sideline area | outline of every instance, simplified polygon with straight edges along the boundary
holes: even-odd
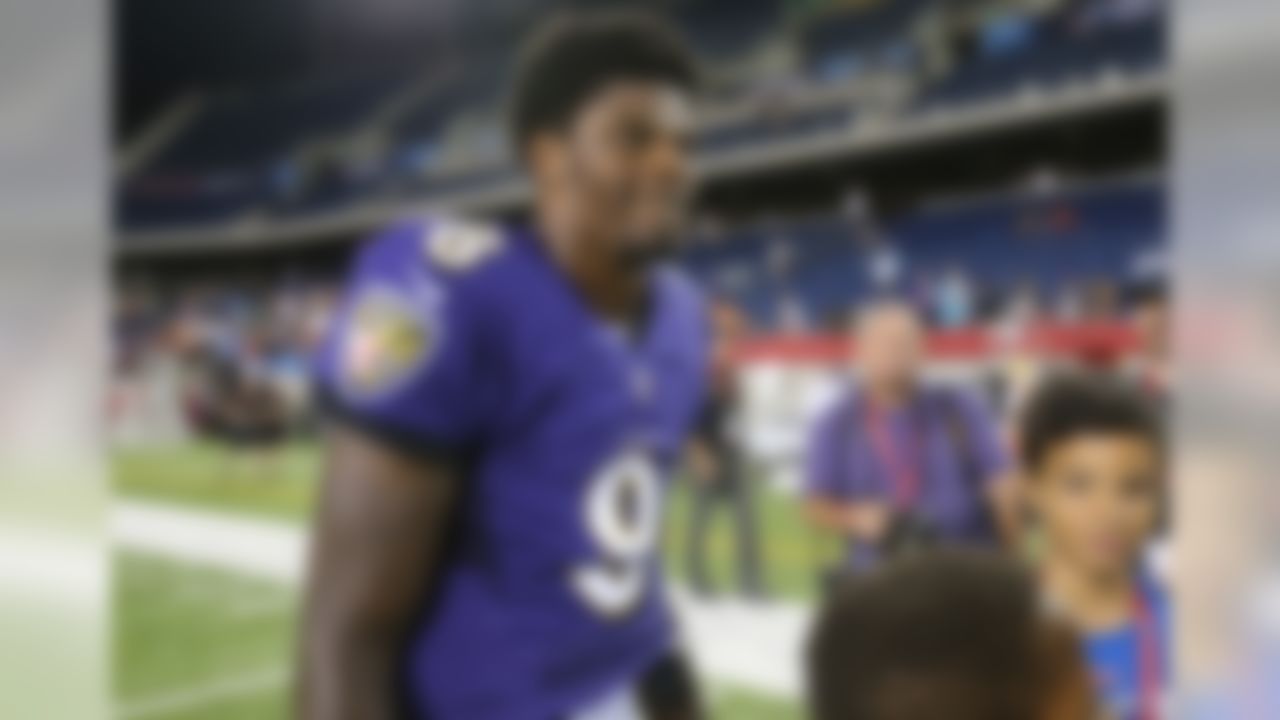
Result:
[[[111,535],[118,553],[138,564],[160,559],[182,567],[232,575],[240,582],[254,582],[285,589],[292,598],[302,577],[307,550],[306,533],[301,523],[140,499],[118,499],[111,511]],[[699,601],[677,587],[672,593],[695,661],[716,688],[745,688],[790,710],[799,694],[800,650],[808,617],[805,606],[800,602],[754,603],[732,600]],[[196,687],[172,689],[124,699],[117,716],[128,719],[170,717],[183,710],[269,692],[279,694],[287,678],[281,667],[250,668]],[[291,622],[293,600],[268,602],[264,612],[277,615],[276,624]],[[234,610],[243,615],[243,607]]]

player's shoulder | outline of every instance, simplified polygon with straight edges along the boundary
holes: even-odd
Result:
[[[357,251],[331,342],[320,354],[322,375],[332,378],[345,403],[366,406],[393,401],[433,372],[439,375],[462,374],[444,368],[470,361],[481,346],[488,347],[497,314],[491,311],[490,294],[484,291],[488,276],[503,264],[509,242],[500,227],[448,218],[432,217],[394,221],[363,243]]]
[[[408,274],[431,278],[438,284],[467,293],[469,288],[492,282],[491,277],[502,273],[504,267],[510,264],[514,254],[509,230],[498,224],[447,216],[436,215],[406,218],[393,222],[373,237],[361,248],[357,262],[365,272],[382,273],[393,276]]]
[[[698,309],[704,308],[706,304],[705,296],[699,285],[687,271],[680,267],[673,264],[665,264],[656,269],[659,291],[687,307]]]

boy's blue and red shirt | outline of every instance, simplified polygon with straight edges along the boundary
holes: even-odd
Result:
[[[413,639],[405,668],[418,714],[438,720],[537,720],[561,717],[630,681],[671,647],[673,632],[656,555],[664,490],[703,400],[709,338],[701,298],[673,269],[653,271],[647,325],[632,336],[593,315],[532,234],[443,220],[398,223],[360,252],[334,325],[317,359],[318,388],[338,415],[409,450],[453,456],[462,462],[465,497],[457,540],[420,632]]]
[[[1142,610],[1130,621],[1113,629],[1088,634],[1084,639],[1084,650],[1097,684],[1099,696],[1110,715],[1118,720],[1144,720],[1142,710],[1144,702],[1161,707],[1170,679],[1170,617],[1167,593],[1155,583],[1143,581],[1141,592]]]

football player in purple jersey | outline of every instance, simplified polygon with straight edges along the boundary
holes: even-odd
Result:
[[[683,720],[701,717],[689,673],[679,653],[656,554],[664,493],[704,397],[708,334],[700,297],[684,278],[664,263],[680,236],[691,185],[688,157],[695,67],[682,43],[665,26],[645,16],[613,12],[559,21],[538,36],[524,58],[511,109],[513,145],[532,181],[535,208],[529,227],[501,227],[436,217],[404,220],[386,229],[360,250],[330,334],[317,359],[317,387],[334,420],[327,434],[326,477],[316,523],[301,645],[298,714],[310,720],[379,720],[417,716],[437,720]]]

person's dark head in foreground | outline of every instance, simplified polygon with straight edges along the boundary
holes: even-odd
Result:
[[[1071,630],[1042,611],[1032,577],[1016,560],[992,553],[960,550],[938,550],[905,556],[872,573],[853,578],[830,599],[813,630],[808,651],[809,694],[814,720],[1091,720],[1094,706],[1090,681]]]
[[[687,149],[692,130],[692,98],[697,72],[692,56],[676,33],[654,17],[636,12],[616,10],[562,17],[536,35],[524,54],[510,110],[512,144],[534,182],[539,224],[553,243],[574,245],[572,253],[596,262],[639,266],[670,251],[680,232],[692,186]]]

